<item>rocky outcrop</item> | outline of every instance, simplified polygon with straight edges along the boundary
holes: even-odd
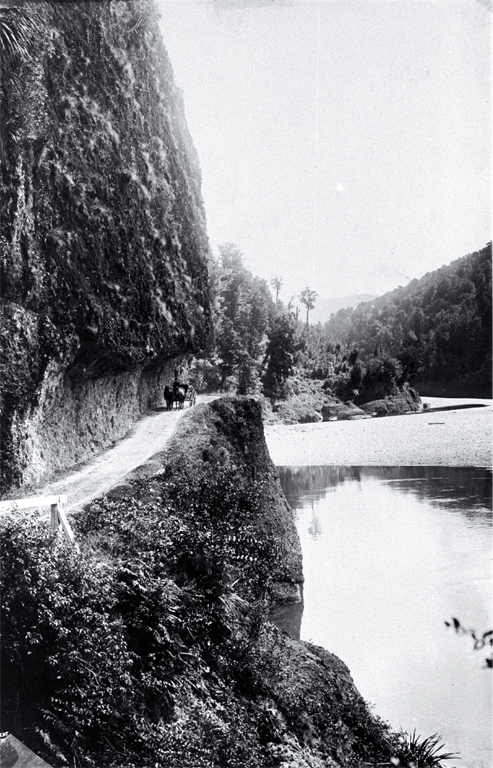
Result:
[[[284,630],[276,612],[270,611],[273,623],[263,622],[256,637],[242,655],[242,688],[240,697],[235,690],[229,707],[220,709],[221,727],[216,734],[219,741],[228,733],[230,712],[236,713],[239,738],[246,727],[253,740],[249,747],[252,752],[265,742],[273,764],[287,768],[294,765],[316,768],[385,763],[392,754],[389,741],[392,732],[371,711],[357,690],[347,667],[339,658],[323,648],[301,641]],[[155,455],[121,486],[110,494],[111,500],[122,502],[130,498],[144,509],[154,503],[157,496],[156,482],[170,464],[190,470],[207,465],[235,468],[238,487],[261,487],[261,506],[257,540],[274,542],[275,558],[274,572],[275,584],[270,593],[270,601],[296,601],[303,577],[301,550],[292,512],[282,492],[276,469],[269,456],[264,437],[260,404],[252,399],[226,397],[197,407],[184,415],[171,442],[163,453]],[[208,706],[217,706],[209,699],[209,680],[205,678],[202,684]],[[180,717],[189,718],[188,703],[183,706]],[[257,765],[270,764],[264,758]],[[245,526],[252,522],[245,518]]]
[[[274,536],[278,546],[273,576],[275,582],[271,592],[272,602],[297,602],[301,601],[300,586],[303,580],[301,548],[292,513],[282,491],[277,471],[269,455],[264,435],[260,404],[251,398],[230,398],[226,397],[195,408],[182,419],[175,434],[166,451],[160,458],[167,463],[186,461],[187,465],[209,463],[220,465],[233,465],[238,471],[238,483],[261,486],[261,513],[258,528],[259,540],[265,535]]]
[[[383,399],[376,400],[362,404],[361,408],[364,412],[378,416],[393,415],[421,411],[423,407],[420,396],[411,388],[405,387],[396,394],[387,396]]]
[[[363,416],[364,412],[362,409],[350,402],[343,403],[334,401],[333,403],[327,404],[322,407],[322,415],[323,421],[327,421],[336,419],[341,420],[348,419],[352,417]]]
[[[2,488],[29,484],[85,459],[123,435],[144,409],[160,402],[163,386],[187,355],[203,347],[210,320],[206,261],[208,249],[198,161],[187,129],[181,99],[159,34],[157,15],[151,0],[131,0],[125,3],[80,3],[75,6],[53,1],[23,3],[22,8],[2,9],[2,22],[13,43],[2,49],[1,107],[1,274]]]

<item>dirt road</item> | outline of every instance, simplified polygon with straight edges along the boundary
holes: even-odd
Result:
[[[101,496],[120,483],[128,475],[154,455],[163,449],[173,433],[179,420],[187,413],[189,409],[167,411],[164,407],[148,413],[137,423],[129,434],[112,447],[88,463],[37,489],[28,495],[68,495],[68,501],[65,507],[66,511],[76,511],[92,500]],[[203,396],[197,396],[197,404],[212,401],[216,396]]]
[[[360,421],[287,426],[275,425],[266,427],[267,444],[275,465],[324,464],[392,464],[411,465],[492,466],[492,401],[479,401],[485,408]],[[30,492],[27,496],[67,495],[66,511],[75,512],[121,483],[129,475],[155,455],[164,449],[179,421],[189,409],[168,412],[162,407],[146,414],[126,437],[88,463]],[[427,398],[434,407],[456,403],[463,404],[470,401]],[[217,395],[202,395],[197,398],[197,403],[205,403],[216,399]]]

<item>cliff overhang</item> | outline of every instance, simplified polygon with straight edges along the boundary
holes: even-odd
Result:
[[[0,189],[3,201],[0,218],[2,381],[1,420],[2,472],[0,493],[17,486],[28,486],[84,460],[122,436],[143,411],[159,401],[164,384],[172,379],[175,367],[204,346],[210,323],[207,264],[209,250],[198,160],[185,121],[182,99],[159,34],[157,14],[152,0],[131,0],[126,3],[89,2],[72,5],[49,0],[43,3],[27,2],[18,8],[1,8],[2,19],[15,41],[23,31],[30,45],[15,45],[2,52],[0,155]]]

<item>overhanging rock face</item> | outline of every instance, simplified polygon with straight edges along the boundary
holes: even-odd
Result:
[[[2,10],[2,17],[18,44],[2,51],[1,108],[2,197],[0,249],[2,271],[1,364],[2,493],[12,487],[31,484],[86,459],[123,435],[143,410],[161,403],[163,387],[178,363],[203,346],[209,325],[207,266],[208,245],[199,166],[184,117],[183,107],[158,30],[158,19],[151,0],[135,0],[123,3],[90,2],[74,4],[27,2],[20,11]]]

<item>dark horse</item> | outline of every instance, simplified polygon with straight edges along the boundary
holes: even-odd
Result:
[[[187,384],[180,384],[177,380],[173,384],[174,402],[176,403],[176,407],[181,409],[184,407],[184,403],[189,385]]]
[[[164,389],[164,397],[166,404],[166,408],[168,411],[173,409],[173,404],[175,399],[175,395],[173,390],[170,386],[166,385]]]

